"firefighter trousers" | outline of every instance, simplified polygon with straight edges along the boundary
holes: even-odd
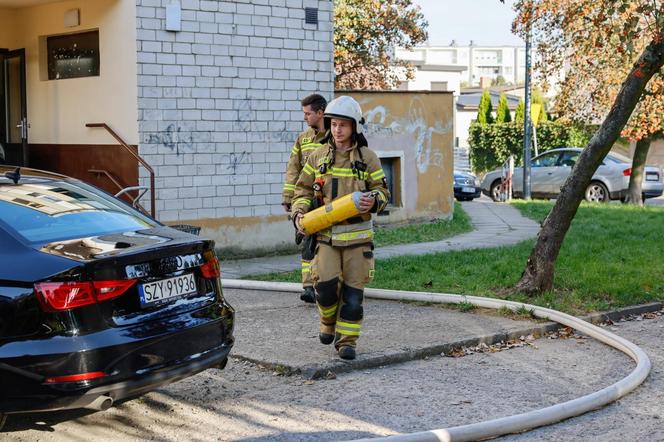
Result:
[[[345,346],[355,347],[360,334],[363,315],[363,292],[366,285],[374,277],[374,266],[373,247],[371,243],[342,247],[337,247],[324,243],[319,243],[313,262],[312,271],[317,304],[320,316],[320,333],[335,334],[335,347],[338,349]]]
[[[312,287],[313,285],[312,272],[311,274],[312,261],[301,258],[301,270],[302,282],[303,288]]]
[[[312,287],[314,283],[311,269],[314,255],[315,253],[316,240],[315,236],[305,236],[302,243],[301,273],[303,288]]]

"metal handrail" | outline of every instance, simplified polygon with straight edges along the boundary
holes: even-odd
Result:
[[[145,208],[138,202],[149,188],[142,186],[135,186],[125,187],[121,184],[117,180],[110,172],[104,169],[89,169],[88,172],[92,173],[105,175],[120,191],[113,196],[118,197],[128,192],[136,190],[142,190],[142,192],[139,192],[136,197],[131,196],[133,195],[127,194],[127,195],[131,200],[132,206],[138,209],[147,215],[150,215]]]
[[[126,150],[142,165],[146,168],[150,175],[150,195],[151,207],[150,211],[153,218],[155,218],[155,203],[156,199],[155,194],[155,176],[154,171],[146,161],[141,157],[114,131],[105,123],[87,123],[85,127],[96,128],[103,128],[113,136],[120,144]]]
[[[138,201],[146,192],[149,189],[145,186],[139,186],[133,186],[125,187],[113,196],[118,197],[128,192],[133,191],[140,191],[134,199],[134,202]]]

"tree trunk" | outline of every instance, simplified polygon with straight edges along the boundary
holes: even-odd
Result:
[[[566,181],[553,208],[543,223],[520,280],[514,288],[518,291],[533,295],[553,289],[554,266],[567,231],[582,199],[592,176],[617,139],[641,97],[647,83],[654,74],[659,71],[664,63],[664,41],[658,32],[642,53],[624,82],[609,113],[580,156],[572,172]]]
[[[647,157],[651,142],[650,138],[645,138],[637,141],[634,153],[628,191],[624,202],[635,205],[643,206],[642,189],[642,183],[644,175],[645,166]]]

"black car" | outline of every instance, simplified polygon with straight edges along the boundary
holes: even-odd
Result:
[[[470,201],[481,196],[481,188],[477,185],[475,176],[471,174],[455,170],[454,173],[454,196],[457,201]]]
[[[219,263],[215,254],[213,241],[166,227],[99,189],[72,178],[41,171],[0,166],[0,425],[8,414],[76,408],[106,409],[116,400],[137,395],[212,367],[224,368],[233,342],[234,310],[222,297]]]

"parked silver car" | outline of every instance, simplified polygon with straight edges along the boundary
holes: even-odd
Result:
[[[570,147],[549,150],[537,156],[531,160],[531,195],[535,198],[556,198],[560,192],[560,189],[569,175],[583,149]],[[610,200],[623,200],[627,193],[631,171],[631,159],[611,151],[605,158],[594,174],[585,192],[586,201],[603,202]],[[642,195],[644,199],[661,196],[664,190],[661,167],[656,166],[646,166],[644,179],[642,185]],[[483,192],[495,201],[502,200],[501,183],[502,170],[498,169],[487,173],[483,178],[481,186]],[[523,167],[515,167],[512,180],[514,197],[523,197]]]

